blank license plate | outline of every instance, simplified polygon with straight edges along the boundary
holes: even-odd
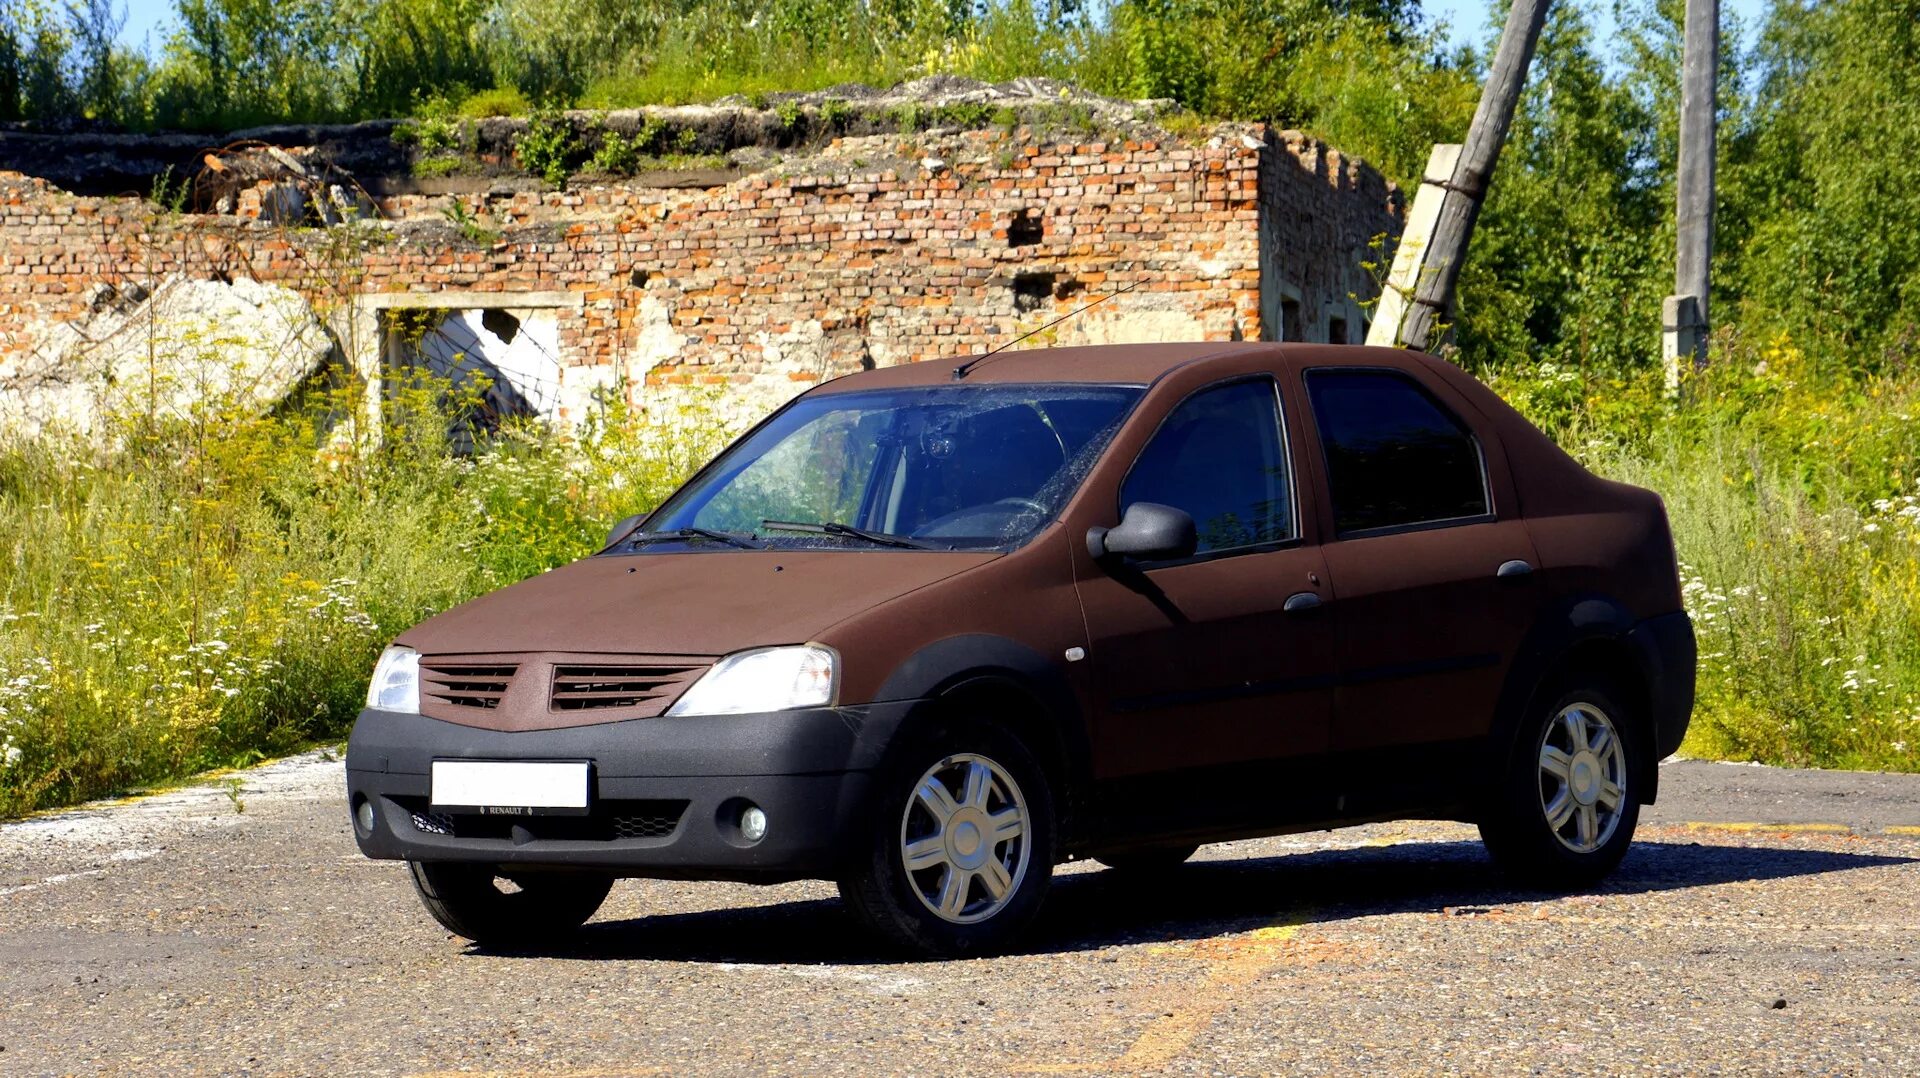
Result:
[[[437,760],[432,762],[430,799],[435,810],[461,810],[488,815],[582,814],[588,810],[589,784],[588,762],[516,762]]]

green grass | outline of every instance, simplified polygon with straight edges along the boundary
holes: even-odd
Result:
[[[378,446],[364,428],[326,425],[355,390],[342,390],[264,420],[209,410],[191,417],[152,424],[130,417],[114,426],[122,447],[104,454],[52,440],[0,449],[0,818],[221,767],[243,765],[343,734],[361,703],[371,662],[393,635],[433,612],[593,551],[613,520],[650,507],[718,446],[719,429],[699,407],[648,417],[614,409],[575,438],[531,427],[502,434],[471,458],[446,453],[446,413],[426,389],[409,393],[411,421],[391,423]]]

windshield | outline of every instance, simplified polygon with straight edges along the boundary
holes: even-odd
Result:
[[[930,547],[938,549],[1004,549],[1016,544],[1054,519],[1142,391],[1136,387],[1049,384],[927,387],[828,394],[799,400],[724,454],[705,474],[667,501],[636,539],[678,532],[685,545],[720,546],[692,533],[693,528],[728,533],[779,547]]]

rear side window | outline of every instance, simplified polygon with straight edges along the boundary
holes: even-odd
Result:
[[[1275,383],[1262,377],[1204,390],[1190,397],[1173,410],[1138,457],[1121,490],[1122,506],[1149,501],[1181,509],[1193,517],[1198,531],[1198,552],[1239,548],[1290,539],[1294,536],[1291,487]]]
[[[1486,516],[1490,510],[1479,444],[1465,424],[1407,375],[1386,371],[1319,370],[1307,372],[1307,384],[1326,459],[1337,532],[1344,534]]]

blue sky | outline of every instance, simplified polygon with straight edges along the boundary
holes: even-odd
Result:
[[[1431,18],[1448,20],[1451,40],[1457,44],[1478,43],[1490,36],[1493,23],[1489,5],[1481,0],[1422,0],[1423,6]],[[173,17],[173,0],[123,0],[128,18],[121,39],[136,45],[145,39],[156,52],[163,42]],[[1736,14],[1750,26],[1756,23],[1765,6],[1765,0],[1721,0],[1723,17]],[[1609,8],[1602,6],[1598,13],[1600,22],[1598,38],[1604,42],[1611,37],[1612,21]]]

